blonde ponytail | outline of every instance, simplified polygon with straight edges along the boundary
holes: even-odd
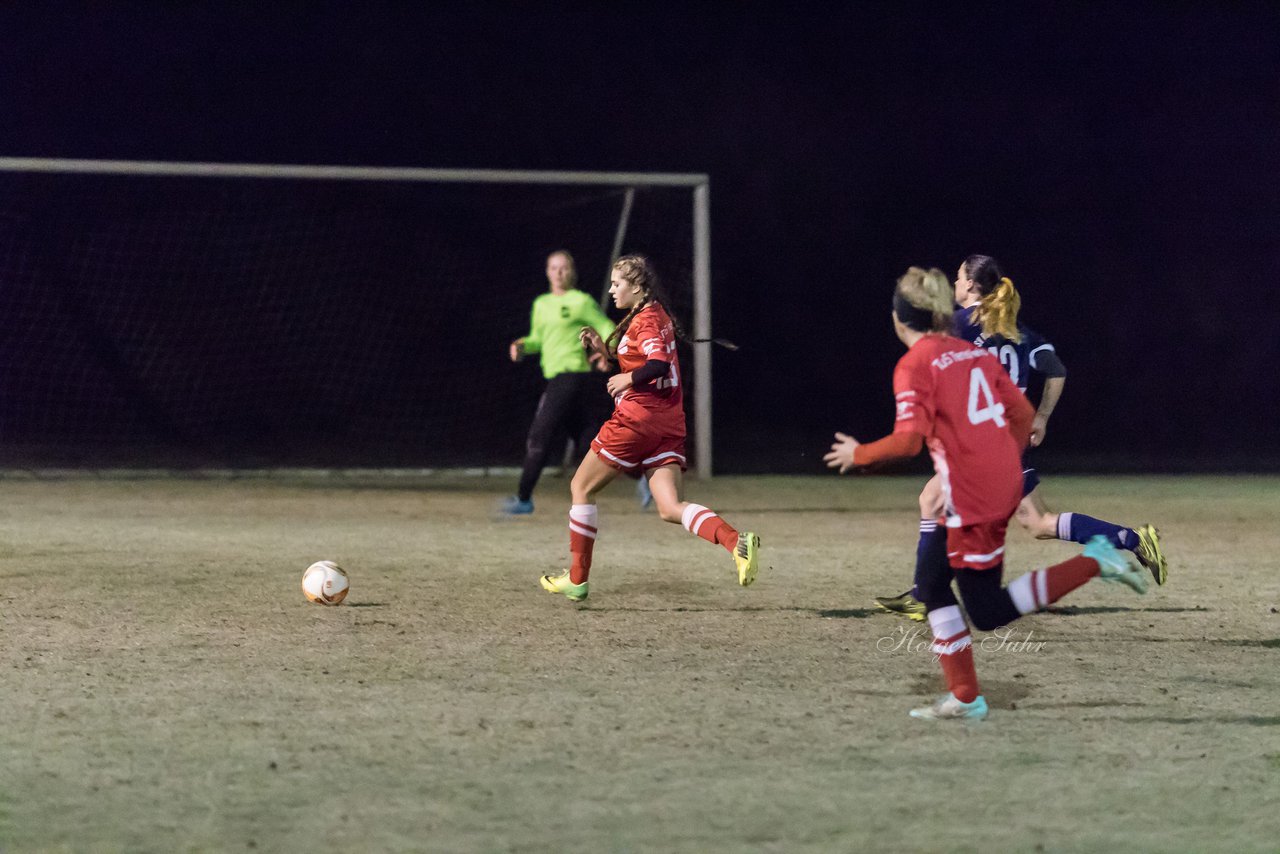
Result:
[[[1021,338],[1017,323],[1017,319],[1020,308],[1020,297],[1011,280],[1007,277],[1002,277],[996,288],[981,298],[977,313],[984,337],[998,335],[1014,343],[1019,343]]]

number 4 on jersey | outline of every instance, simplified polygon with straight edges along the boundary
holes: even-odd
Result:
[[[976,425],[980,424],[986,421],[993,421],[997,427],[1005,427],[1006,422],[1003,416],[1005,409],[1003,404],[996,401],[986,378],[981,369],[975,367],[971,370],[967,412],[970,423]]]

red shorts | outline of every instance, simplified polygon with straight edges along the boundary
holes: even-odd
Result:
[[[648,425],[616,410],[614,415],[604,424],[591,444],[592,450],[607,464],[630,476],[639,478],[645,471],[674,463],[679,465],[682,472],[687,470],[685,451],[685,436],[643,429]]]
[[[965,526],[947,528],[947,548],[950,565],[953,569],[988,569],[1003,563],[1005,538],[1008,520],[984,522]]]

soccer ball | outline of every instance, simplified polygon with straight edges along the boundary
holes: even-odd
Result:
[[[342,603],[349,591],[349,578],[346,572],[332,561],[323,560],[314,563],[307,568],[302,579],[302,589],[307,599],[314,603],[328,605],[337,605]]]

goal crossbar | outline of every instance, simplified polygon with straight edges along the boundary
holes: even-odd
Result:
[[[415,182],[529,184],[578,184],[604,186],[639,186],[696,187],[710,182],[706,174],[684,173],[611,172],[425,168],[196,162],[0,157],[0,171],[201,177],[282,178],[321,180],[400,181]]]
[[[128,176],[162,176],[357,181],[618,186],[623,187],[687,187],[693,190],[693,327],[695,338],[711,338],[709,176],[704,173],[669,173],[518,170],[235,163],[15,157],[0,157],[0,172],[73,173]],[[711,351],[708,344],[694,345],[694,401],[695,471],[700,478],[712,477],[711,409]]]

